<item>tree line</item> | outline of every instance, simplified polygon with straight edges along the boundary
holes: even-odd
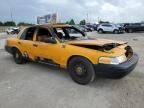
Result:
[[[75,25],[75,23],[74,19],[70,19],[72,20],[66,22],[66,24]],[[86,25],[86,20],[81,20],[79,23],[79,25]],[[104,21],[100,20],[99,19],[98,24],[109,23],[111,22],[107,21]]]
[[[71,25],[75,25],[76,24],[74,20],[74,19],[69,20],[71,21],[67,21],[64,23]],[[82,20],[78,23],[81,25],[85,25],[86,24],[86,20]]]
[[[4,22],[0,21],[0,26],[31,26],[35,24],[33,24],[24,22],[20,22],[17,24],[13,21],[8,21]],[[74,20],[74,19],[69,20],[71,21],[66,21],[65,24],[74,25],[76,24]],[[80,21],[79,24],[81,25],[85,25],[86,24],[86,20],[84,19]],[[104,23],[110,23],[107,21],[99,21],[99,24]]]
[[[4,22],[0,21],[0,26],[29,26],[34,25],[34,24],[22,22],[20,22],[17,24],[13,21],[8,21]]]

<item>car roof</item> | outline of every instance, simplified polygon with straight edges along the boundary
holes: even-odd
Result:
[[[21,30],[21,32],[26,29],[36,27],[41,27],[45,28],[58,27],[62,28],[63,27],[74,27],[72,25],[64,24],[44,24],[40,25],[36,25],[27,27],[23,27]]]

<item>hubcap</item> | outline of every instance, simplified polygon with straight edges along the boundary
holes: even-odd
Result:
[[[80,77],[85,77],[86,73],[87,75],[87,71],[85,67],[85,66],[80,63],[81,64],[76,65],[75,70],[76,75]]]
[[[83,74],[83,70],[82,67],[78,67],[76,68],[76,72],[78,75],[82,75]]]

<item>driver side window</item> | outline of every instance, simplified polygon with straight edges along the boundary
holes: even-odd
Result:
[[[45,42],[45,40],[51,37],[52,37],[48,30],[49,29],[43,28],[39,28],[36,36],[36,41],[43,42]]]

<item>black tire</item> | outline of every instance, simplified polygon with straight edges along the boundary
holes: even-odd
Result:
[[[95,77],[95,72],[93,66],[86,58],[80,57],[76,57],[72,59],[71,59],[68,66],[70,73],[70,77],[71,75],[72,80],[79,84],[85,85],[89,83],[94,81]]]
[[[19,50],[17,49],[13,49],[13,57],[16,64],[21,64],[26,63],[26,61]]]
[[[104,32],[102,31],[104,30],[100,29],[99,28],[98,33],[102,34]]]
[[[114,34],[118,34],[120,32],[118,30],[114,30],[113,32]]]

